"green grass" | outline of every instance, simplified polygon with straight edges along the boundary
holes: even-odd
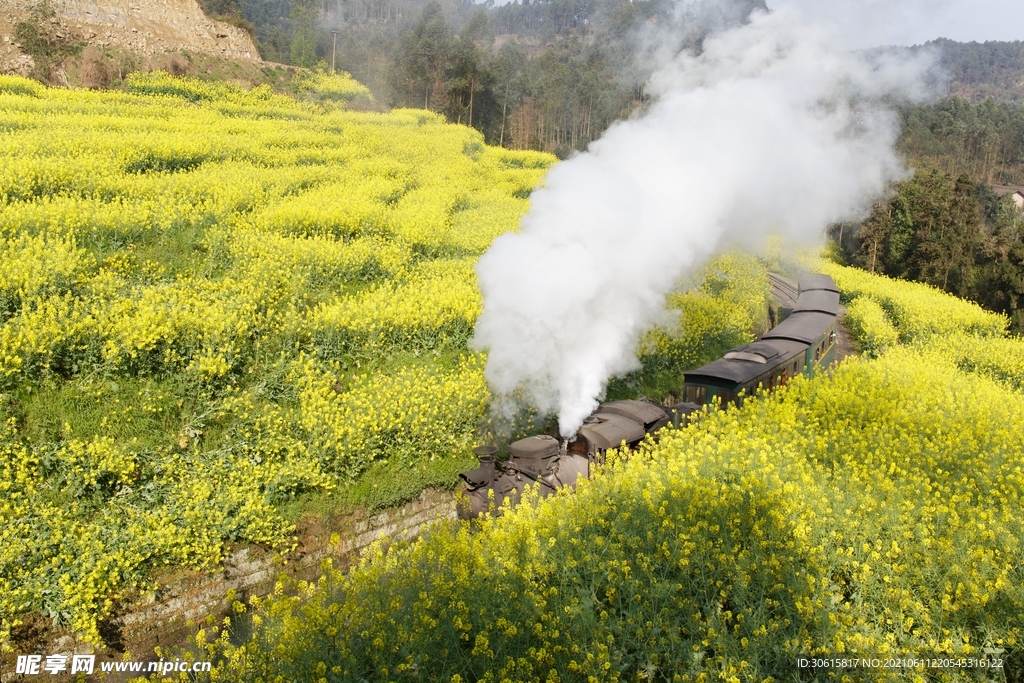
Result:
[[[276,505],[276,511],[287,521],[295,523],[304,518],[321,520],[329,526],[355,510],[380,510],[398,506],[416,498],[426,489],[454,490],[460,482],[457,474],[478,465],[475,457],[469,451],[431,459],[425,459],[410,467],[397,463],[378,463],[373,465],[357,479],[346,486],[327,491],[308,492]]]

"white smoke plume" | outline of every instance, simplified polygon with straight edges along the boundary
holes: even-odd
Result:
[[[728,243],[755,247],[769,234],[781,234],[806,243],[816,242],[827,223],[859,218],[888,183],[906,172],[893,147],[898,131],[896,116],[880,105],[881,98],[904,92],[917,96],[925,63],[846,52],[834,31],[801,21],[793,8],[755,13],[749,23],[708,36],[699,55],[680,53],[656,70],[648,87],[655,99],[643,115],[614,125],[585,152],[556,165],[531,198],[531,208],[517,232],[497,239],[476,266],[485,307],[476,325],[474,346],[489,351],[485,374],[500,410],[509,408],[514,393],[544,412],[558,411],[560,433],[571,436],[602,397],[608,378],[637,368],[636,346],[639,336],[657,320],[672,285]]]

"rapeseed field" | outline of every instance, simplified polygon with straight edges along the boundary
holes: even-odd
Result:
[[[345,107],[367,91],[349,77],[315,74],[301,82],[297,98],[159,74],[130,75],[125,91],[92,92],[45,88],[30,80],[0,75],[0,497],[0,643],[30,614],[40,614],[87,641],[100,642],[99,623],[151,589],[157,569],[215,569],[230,544],[259,543],[286,553],[294,542],[295,520],[309,508],[384,507],[415,497],[426,486],[454,487],[458,472],[469,467],[488,403],[481,356],[466,345],[481,307],[474,262],[497,235],[514,229],[554,156],[486,147],[480,134],[427,111],[360,112]],[[698,365],[750,337],[768,290],[764,275],[750,257],[726,256],[672,304],[700,324],[666,329],[647,344],[644,359]]]
[[[317,585],[284,586],[269,600],[236,605],[237,617],[256,626],[241,645],[230,642],[231,625],[212,625],[197,636],[201,656],[224,656],[209,681],[561,681],[1010,680],[1021,671],[1024,606],[1024,401],[1021,369],[1024,341],[1003,336],[1007,320],[926,286],[895,281],[830,264],[817,264],[840,284],[857,343],[867,352],[813,378],[800,377],[769,396],[708,414],[683,429],[670,430],[629,457],[618,457],[576,491],[521,505],[474,528],[453,524],[408,544],[379,543],[352,572],[329,571]],[[799,668],[799,661],[848,661],[854,658],[879,662],[878,666]]]
[[[387,484],[351,504],[388,506],[431,485],[449,485],[468,462],[486,399],[481,360],[465,347],[480,305],[472,264],[495,236],[514,228],[553,156],[488,148],[479,134],[426,111],[355,112],[344,105],[366,89],[348,77],[317,74],[303,81],[299,99],[159,74],[129,76],[126,93],[49,89],[16,77],[0,77],[0,413],[0,642],[27,613],[38,612],[88,639],[99,642],[97,626],[125,596],[147,590],[153,570],[166,566],[213,568],[231,542],[261,543],[287,550],[294,527],[281,505],[311,492],[343,491],[371,471]]]
[[[481,306],[473,264],[495,237],[514,228],[554,157],[487,147],[478,133],[418,109],[376,113],[345,109],[366,90],[350,79],[319,74],[304,81],[297,98],[155,74],[135,74],[124,92],[57,91],[16,77],[0,77],[0,639],[37,612],[91,642],[100,642],[99,624],[131,597],[145,594],[159,568],[214,568],[230,543],[261,543],[287,552],[305,500],[380,507],[400,502],[429,485],[453,486],[456,473],[470,465],[488,401],[481,356],[466,347]],[[234,617],[198,632],[195,656],[217,660],[211,681],[792,680],[798,659],[845,657],[1021,661],[1024,603],[1024,341],[1006,336],[1006,319],[927,287],[823,263],[840,287],[861,356],[738,408],[712,412],[609,464],[576,492],[526,504],[477,526],[451,523],[409,544],[378,542],[352,572],[326,570],[318,584],[281,585],[273,597],[234,604]],[[645,369],[611,384],[622,397],[673,391],[666,379],[751,339],[762,323],[769,286],[754,258],[728,253],[668,297],[680,318],[648,333],[638,349]],[[948,669],[873,671],[850,680],[972,680],[979,672]],[[842,678],[818,670],[803,679]]]

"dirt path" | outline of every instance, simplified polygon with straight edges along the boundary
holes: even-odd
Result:
[[[844,319],[847,307],[840,305],[838,311],[837,344],[835,359],[837,363],[847,356],[858,355],[850,333],[844,324]]]

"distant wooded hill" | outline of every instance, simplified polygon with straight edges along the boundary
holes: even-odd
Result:
[[[940,55],[940,63],[948,76],[947,95],[978,101],[990,97],[1024,103],[1024,41],[1002,42],[997,41],[961,43],[942,38],[911,49],[938,48]]]
[[[596,139],[611,123],[630,114],[647,99],[642,88],[650,74],[636,38],[653,26],[666,26],[675,8],[673,0],[517,0],[497,7],[492,0],[480,5],[468,0],[201,0],[210,14],[252,27],[263,59],[307,67],[322,62],[347,71],[371,89],[378,101],[386,105],[429,108],[483,131],[489,143],[515,148],[543,149],[564,156]],[[1017,108],[1000,105],[983,111],[971,103],[993,97],[1003,102],[1024,103],[1024,42],[959,43],[941,38],[911,50],[938,49],[948,95],[968,101],[905,111],[903,150],[913,159],[945,157],[938,165],[951,173],[968,172],[990,181],[1017,179],[1016,127],[1002,125],[1020,113]],[[721,22],[744,22],[754,8],[766,9],[765,0],[747,0]],[[682,31],[680,46],[700,43],[700,33]]]
[[[390,106],[423,107],[443,113],[452,121],[471,125],[484,133],[489,143],[515,148],[543,149],[564,156],[599,136],[614,121],[628,115],[646,100],[642,87],[651,73],[638,49],[637,35],[649,26],[664,26],[675,9],[672,0],[521,0],[500,6],[453,0],[202,0],[211,15],[238,18],[238,23],[251,25],[263,59],[309,67],[319,61],[349,72],[372,90],[378,101]],[[754,7],[765,7],[763,0],[748,0],[720,22],[743,22]],[[680,31],[680,47],[703,39],[697,31]]]
[[[1024,42],[958,43],[943,39],[913,49],[937,48],[946,73],[948,97],[930,105],[907,105],[900,110],[902,126],[898,147],[915,174],[892,187],[890,193],[874,206],[862,223],[832,226],[840,254],[862,268],[896,277],[921,281],[973,300],[989,309],[1009,315],[1013,332],[1024,335],[1024,214],[1014,200],[1014,189],[1024,185]]]
[[[997,185],[1024,185],[1024,104],[991,98],[976,102],[958,97],[950,97],[930,106],[910,105],[901,109],[902,129],[898,147],[910,165],[935,167],[953,176],[965,173],[978,180]]]

